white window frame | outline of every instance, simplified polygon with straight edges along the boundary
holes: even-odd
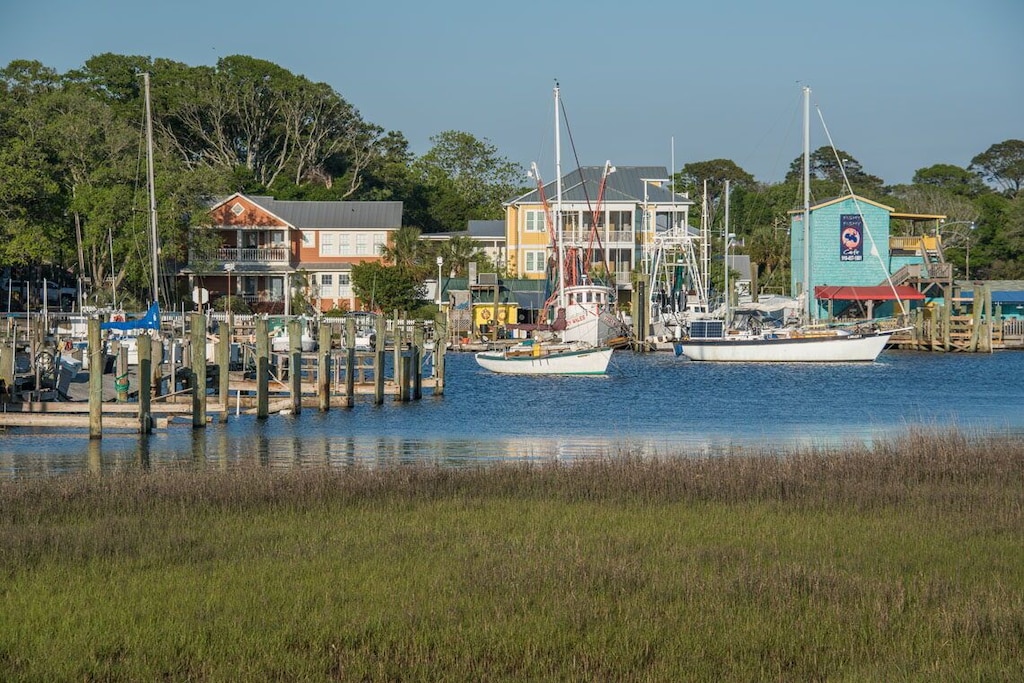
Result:
[[[338,237],[337,254],[340,256],[347,256],[351,254],[350,247],[350,241],[348,233],[338,233]]]
[[[367,235],[366,233],[356,233],[355,238],[355,255],[367,255],[368,244]]]
[[[524,211],[524,232],[533,233],[545,232],[547,228],[545,210],[528,209]]]
[[[336,255],[334,240],[335,233],[329,232],[320,232],[320,248],[319,252],[321,256],[332,256]]]
[[[545,272],[546,264],[546,250],[524,250],[523,257],[524,269],[524,273],[536,274]]]

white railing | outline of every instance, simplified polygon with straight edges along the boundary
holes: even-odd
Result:
[[[219,261],[243,263],[288,263],[290,256],[290,250],[285,247],[251,247],[247,248],[221,248],[217,250],[216,257]]]

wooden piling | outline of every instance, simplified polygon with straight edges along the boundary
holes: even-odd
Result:
[[[128,351],[127,346],[123,343],[119,343],[116,359],[116,371],[114,384],[116,392],[116,398],[119,403],[127,402],[129,385],[128,374]]]
[[[330,392],[331,366],[332,326],[326,323],[321,323],[319,328],[318,343],[319,360],[317,373],[318,385],[319,408],[323,413],[330,410]]]
[[[356,334],[355,320],[352,318],[347,319],[344,334],[346,353],[345,401],[345,406],[351,409],[354,405],[355,385],[355,380],[357,369],[357,359],[355,346]],[[383,337],[381,337],[381,344],[383,341]]]
[[[231,332],[230,323],[226,321],[218,323],[218,342],[216,347],[218,371],[218,395],[221,410],[220,421],[227,422],[229,411],[228,407],[230,395],[230,366]]]
[[[162,368],[164,348],[162,341],[159,338],[152,341],[152,364],[151,381],[152,397],[159,397],[162,393]]]
[[[422,321],[416,321],[414,325],[413,344],[411,349],[412,357],[411,368],[412,366],[412,399],[417,400],[422,399],[422,362],[425,344],[424,329]]]
[[[103,366],[103,349],[100,334],[100,320],[96,318],[89,318],[87,332],[88,338],[87,351],[89,358],[89,439],[102,439],[102,396],[103,384],[102,380]]]
[[[258,419],[264,419],[268,417],[269,411],[269,332],[267,319],[257,316],[254,326],[257,400],[256,413]]]
[[[196,312],[191,314],[191,332],[192,390],[193,428],[204,428],[206,424],[206,395],[207,373],[206,342],[206,318],[204,314]]]
[[[288,322],[287,326],[289,337],[289,363],[288,367],[290,392],[292,404],[292,413],[298,415],[301,411],[302,406],[301,367],[302,362],[301,337],[302,329],[300,320],[294,319]]]
[[[138,378],[139,382],[138,395],[138,410],[139,430],[141,434],[146,435],[152,433],[151,398],[152,356],[152,337],[148,334],[141,334],[137,340],[138,362]]]
[[[384,400],[384,389],[385,383],[384,374],[385,358],[386,336],[386,322],[383,315],[377,317],[376,322],[377,341],[374,350],[374,405],[382,405]]]
[[[434,396],[440,396],[444,394],[445,358],[448,334],[447,316],[440,310],[435,320],[434,351],[434,371],[435,379]]]

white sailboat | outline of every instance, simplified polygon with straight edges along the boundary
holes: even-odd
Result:
[[[873,362],[884,349],[893,332],[870,332],[805,325],[795,328],[785,328],[750,326],[742,330],[729,329],[729,304],[727,291],[724,318],[693,321],[688,336],[675,345],[676,353],[695,361],[738,362]],[[810,233],[810,157],[809,108],[810,88],[804,86],[803,175],[804,196],[803,207],[804,250],[803,258],[805,322],[809,317],[810,305],[809,293],[810,279],[809,237]]]
[[[557,82],[554,89],[555,107],[555,134],[557,193],[555,217],[555,245],[558,274],[557,305],[564,313],[565,325],[560,343],[530,339],[508,348],[477,353],[475,357],[481,367],[496,373],[528,375],[605,375],[613,350],[610,346],[600,346],[607,340],[601,338],[602,330],[607,324],[606,310],[611,304],[610,288],[587,282],[567,286],[564,235],[562,227],[562,208],[559,107],[559,88]]]

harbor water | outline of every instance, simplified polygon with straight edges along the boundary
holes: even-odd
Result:
[[[353,409],[333,409],[325,414],[307,407],[298,415],[271,415],[267,420],[232,413],[226,424],[215,420],[201,430],[184,419],[147,437],[129,433],[110,433],[90,442],[87,434],[20,429],[0,433],[0,478],[52,476],[84,471],[111,472],[135,468],[256,465],[273,468],[375,466],[410,463],[461,466],[507,461],[573,460],[627,454],[659,457],[718,454],[738,450],[785,451],[800,447],[867,443],[915,429],[938,430],[954,427],[966,433],[1024,433],[1024,353],[952,354],[885,351],[875,363],[835,364],[720,364],[691,362],[668,353],[639,354],[617,351],[604,377],[540,377],[496,375],[480,369],[470,353],[448,354],[445,396],[374,406],[368,397],[360,397]]]

